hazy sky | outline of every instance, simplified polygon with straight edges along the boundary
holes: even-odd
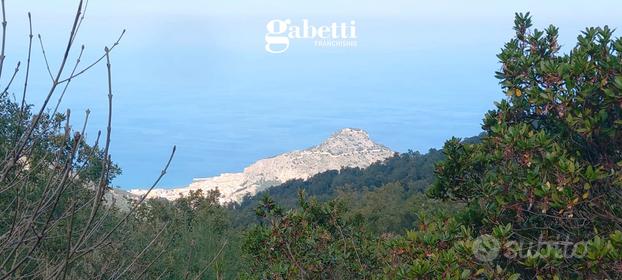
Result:
[[[502,95],[493,74],[499,67],[495,55],[512,34],[514,12],[532,11],[535,26],[543,28],[552,23],[560,27],[560,38],[566,52],[573,44],[578,32],[587,26],[621,27],[622,1],[413,1],[399,0],[237,1],[91,0],[78,43],[86,45],[85,62],[94,59],[126,28],[128,33],[112,55],[114,95],[112,156],[125,172],[114,183],[124,187],[145,186],[157,175],[172,144],[178,145],[178,153],[163,186],[185,185],[193,178],[238,171],[258,159],[317,144],[341,127],[357,127],[367,130],[373,139],[397,151],[412,149],[424,151],[432,147],[441,147],[445,139],[454,136],[466,137],[479,133],[482,116]],[[8,42],[7,67],[25,58],[27,43],[27,12],[32,11],[34,34],[42,34],[52,68],[56,68],[78,2],[71,0],[7,0]],[[313,47],[311,41],[296,41],[285,54],[275,55],[264,52],[265,25],[271,19],[288,19],[296,21],[307,19],[318,24],[356,20],[359,47],[351,49],[322,49]],[[87,107],[93,111],[89,132],[91,137],[105,125],[106,104],[105,67],[101,65],[74,82],[62,107],[71,108],[76,119]],[[36,40],[29,102],[39,104],[50,82]]]

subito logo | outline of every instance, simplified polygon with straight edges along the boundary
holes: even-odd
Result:
[[[472,252],[477,260],[484,262],[490,262],[497,258],[499,254],[500,248],[500,242],[494,237],[490,235],[486,234],[487,235],[482,235],[477,238],[473,243],[472,248]]]

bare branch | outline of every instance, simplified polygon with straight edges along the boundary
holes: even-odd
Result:
[[[59,81],[59,84],[67,82],[71,80],[84,73],[100,62],[105,58],[106,58],[106,53],[105,53],[95,61],[83,69],[63,80]],[[114,42],[110,48],[109,48],[108,52],[111,52],[119,43],[127,30],[124,29],[118,38],[115,43]]]
[[[88,220],[84,227],[84,230],[78,240],[74,249],[79,248],[84,240],[89,230],[88,230],[95,218],[101,203],[101,199],[105,191],[105,189],[108,183],[108,172],[110,165],[108,158],[109,154],[109,148],[111,136],[112,116],[112,85],[111,66],[109,54],[109,50],[106,46],[105,50],[105,54],[107,61],[108,92],[108,119],[106,140],[104,150],[104,159],[102,171],[97,186],[95,198],[91,210]]]
[[[157,256],[153,258],[151,262],[146,266],[145,267],[135,279],[141,279],[149,269],[155,262],[155,261],[159,260],[162,255],[166,252],[168,251],[168,249],[172,243],[172,240],[167,243],[167,244],[160,252]]]
[[[194,279],[195,280],[201,279],[202,275],[210,268],[213,263],[221,254],[226,246],[228,242],[228,240],[224,240],[223,244],[218,252],[212,259],[202,270]]]
[[[33,35],[32,32],[32,23],[31,14],[32,13],[28,12],[29,30],[29,43],[28,50],[27,63],[25,77],[23,92],[22,99],[21,108],[20,110],[24,115],[26,95],[28,84],[30,65],[31,60],[32,44]]]
[[[8,92],[8,90],[10,87],[15,78],[16,75],[19,71],[19,69],[21,62],[18,61],[18,62],[10,80],[4,90],[0,95],[2,95]]]
[[[165,166],[163,170],[161,171],[160,175],[152,185],[147,191],[133,206],[119,222],[105,235],[104,235],[102,239],[94,245],[87,249],[83,250],[79,256],[84,255],[92,251],[99,246],[113,234],[118,228],[122,224],[132,215],[133,215],[136,210],[145,200],[149,194],[157,185],[166,173],[175,154],[176,150],[176,146],[173,146],[173,149]]]
[[[58,99],[57,102],[57,103],[52,113],[52,115],[55,115],[61,103],[66,92],[71,81],[72,80],[68,80],[65,84],[61,94]],[[80,51],[80,52],[73,69],[72,70],[72,76],[74,72],[75,73],[76,70],[81,61],[82,56],[85,48],[83,44]]]
[[[48,74],[53,83],[54,81],[54,79],[47,56],[44,45],[42,41],[42,37],[39,33],[38,35],[38,39],[40,44],[41,49],[44,59]]]
[[[72,39],[77,31],[77,26],[83,5],[83,0],[80,0],[71,31],[64,55],[55,79],[39,111],[16,145],[13,151],[8,154],[8,158],[3,161],[3,169],[0,173],[0,182],[4,181],[9,171],[12,170],[20,156],[28,140],[31,137],[34,130],[37,126],[48,104],[51,97],[55,91],[58,85],[58,81],[63,72],[66,63],[73,44]]]
[[[119,274],[114,278],[116,279],[120,279],[120,277],[124,275],[136,262],[155,242],[165,230],[168,227],[169,223],[166,223],[153,239],[151,241],[147,246],[145,246],[141,252],[133,258],[132,262]]]
[[[2,40],[0,54],[0,76],[1,78],[5,58],[5,54],[6,36],[6,29],[7,23],[6,19],[5,6],[5,1],[1,0],[2,16]]]

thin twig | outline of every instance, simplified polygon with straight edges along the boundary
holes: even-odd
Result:
[[[78,23],[77,30],[79,30],[85,17],[88,6],[89,1],[87,0],[86,0],[84,6],[82,13],[82,15]],[[72,39],[71,37],[72,42],[75,41],[75,37],[77,36],[77,32]]]
[[[0,54],[0,76],[1,78],[5,58],[5,54],[6,36],[6,29],[7,23],[6,19],[5,6],[5,1],[3,0],[1,1],[2,15],[2,40]]]
[[[65,280],[70,256],[71,243],[73,232],[73,226],[76,210],[76,204],[75,200],[72,199],[71,208],[70,221],[68,225],[67,236],[66,238],[67,242],[67,248],[65,256],[62,267],[62,275],[61,279]]]
[[[157,260],[159,260],[162,255],[166,252],[168,251],[168,249],[172,243],[172,240],[168,242],[168,243],[160,252],[155,258],[153,258],[151,262],[146,266],[145,267],[138,276],[133,279],[141,279],[145,274]]]
[[[61,103],[66,92],[71,81],[72,80],[68,80],[65,84],[60,96],[59,97],[57,101],[57,103],[51,115],[54,116],[56,113]],[[83,46],[82,44],[81,49],[71,74],[75,73],[76,70],[81,61],[81,59],[85,48],[84,44]]]
[[[195,280],[197,280],[201,278],[201,277],[213,263],[221,254],[226,246],[228,242],[228,240],[224,240],[223,244],[218,252],[212,259],[201,271],[194,279]]]
[[[31,14],[32,13],[28,12],[29,30],[29,41],[28,52],[26,69],[24,85],[22,99],[22,101],[20,109],[22,116],[25,115],[25,111],[24,113],[26,101],[26,96],[28,84],[30,65],[31,60],[32,44],[33,35],[32,32],[32,23]]]
[[[173,146],[173,149],[166,164],[164,168],[161,172],[160,175],[152,185],[142,197],[135,203],[130,211],[126,213],[126,214],[104,237],[98,242],[94,245],[82,251],[78,257],[82,256],[92,251],[99,246],[113,234],[118,228],[122,224],[132,215],[133,215],[136,210],[145,200],[149,194],[157,185],[165,175],[175,154],[176,150],[176,146]]]
[[[26,255],[22,260],[13,264],[11,270],[5,275],[1,279],[5,279],[11,275],[28,260],[30,255],[37,249],[40,243],[44,238],[48,229],[54,213],[54,210],[57,206],[59,202],[64,189],[65,184],[69,176],[72,166],[73,160],[77,150],[79,139],[76,139],[70,155],[68,159],[65,164],[61,179],[58,185],[58,189],[54,195],[53,205],[50,208],[48,217],[40,232],[37,235],[38,237]],[[14,254],[19,245],[11,252]],[[11,253],[7,259],[7,260],[11,257]],[[1,265],[4,266],[5,264]]]
[[[78,240],[74,249],[79,248],[84,240],[89,231],[89,229],[95,218],[97,212],[101,203],[101,198],[105,190],[105,188],[108,183],[108,173],[110,165],[108,159],[111,136],[112,116],[112,87],[111,66],[108,49],[106,46],[105,50],[107,61],[108,92],[108,117],[106,141],[103,154],[104,156],[102,172],[100,176],[98,184],[97,183],[96,197],[93,203],[88,220],[84,227],[84,230]]]
[[[7,85],[4,90],[0,95],[0,96],[3,95],[8,92],[9,89],[16,76],[16,75],[19,71],[19,68],[21,63],[19,60],[14,71]]]
[[[168,227],[169,223],[166,223],[162,228],[151,241],[147,246],[145,246],[141,252],[133,258],[132,262],[119,274],[114,279],[118,279],[128,271],[136,262],[155,242],[165,230]]]
[[[42,41],[42,37],[39,33],[38,36],[38,38],[40,45],[41,50],[43,55],[47,70],[47,71],[52,82],[54,82],[54,79],[47,56],[44,45]]]
[[[9,171],[12,170],[20,156],[24,148],[38,124],[48,104],[51,97],[54,93],[58,85],[58,81],[63,72],[64,68],[69,56],[73,43],[71,39],[77,31],[77,26],[79,18],[80,17],[83,5],[83,0],[80,0],[74,21],[71,30],[68,42],[66,47],[65,52],[55,79],[53,79],[53,83],[38,113],[28,127],[13,149],[13,151],[7,154],[8,158],[3,161],[3,168],[0,174],[0,182],[4,181]]]
[[[106,53],[104,53],[104,54],[92,63],[83,69],[63,80],[59,81],[59,84],[61,84],[69,81],[70,80],[75,78],[80,75],[84,73],[100,62],[105,58],[106,58]],[[109,48],[108,52],[111,52],[119,43],[127,30],[124,29],[118,38],[115,43],[114,42],[110,48]]]

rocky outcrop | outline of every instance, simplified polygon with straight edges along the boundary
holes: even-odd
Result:
[[[240,173],[226,173],[216,177],[195,179],[188,187],[173,189],[155,189],[149,194],[150,198],[160,197],[172,200],[187,195],[191,191],[201,190],[206,191],[218,188],[221,193],[221,202],[240,201],[246,194],[253,195],[272,186],[281,184],[292,179],[306,179],[316,174],[329,170],[338,170],[344,167],[366,167],[375,162],[380,161],[392,156],[394,152],[387,148],[372,141],[367,132],[359,129],[345,128],[334,134],[321,144],[304,150],[289,152],[270,158],[260,160],[249,166]],[[131,194],[140,195],[144,194],[146,190],[131,190]]]

